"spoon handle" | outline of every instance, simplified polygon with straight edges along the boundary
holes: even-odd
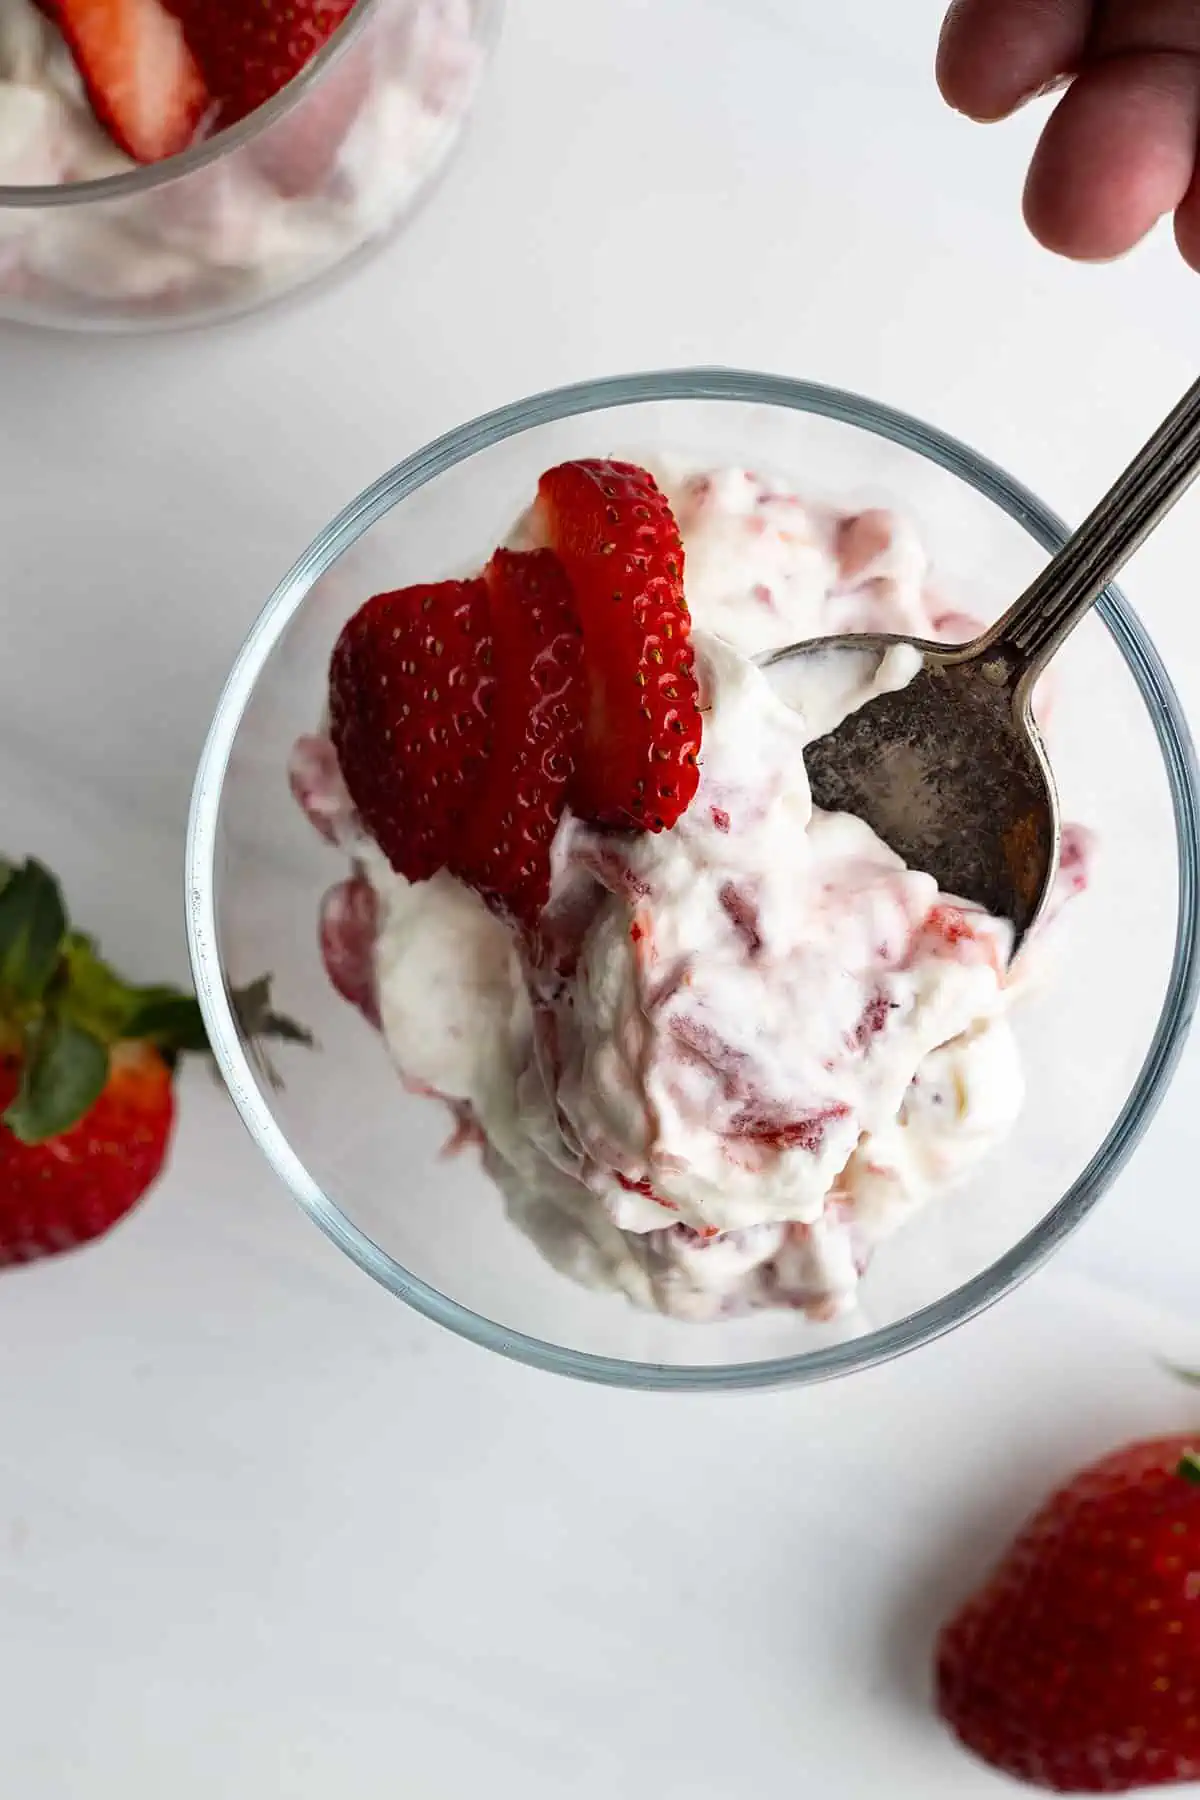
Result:
[[[1190,390],[1098,506],[1020,598],[986,636],[988,651],[1008,651],[1012,674],[1027,680],[1038,673],[1094,604],[1131,555],[1200,474],[1200,380]]]

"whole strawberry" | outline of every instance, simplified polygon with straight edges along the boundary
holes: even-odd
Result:
[[[167,1155],[174,1119],[174,1067],[180,1053],[207,1049],[202,1020],[195,999],[167,987],[131,987],[101,961],[91,940],[70,929],[59,885],[47,870],[32,860],[19,867],[0,861],[0,1266],[56,1254],[101,1235],[129,1211],[158,1177]],[[270,1011],[268,984],[259,981],[236,999],[246,1031],[306,1042],[306,1033]]]
[[[1200,1779],[1200,1456],[1200,1435],[1169,1437],[1129,1446],[1090,1466],[1050,1498],[1025,1528],[985,1586],[942,1631],[938,1648],[936,1677],[938,1709],[963,1743],[987,1762],[1019,1779],[1064,1793],[1114,1792]]]

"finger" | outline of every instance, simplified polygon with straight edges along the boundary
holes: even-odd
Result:
[[[1089,66],[1075,81],[1047,125],[1032,163],[1025,192],[1025,215],[1031,231],[1045,247],[1078,260],[1108,260],[1132,248],[1161,217],[1179,207],[1190,187],[1200,126],[1200,61],[1187,55],[1144,54]]]
[[[1074,69],[1084,53],[1092,11],[1091,0],[954,0],[943,26],[937,57],[937,77],[942,93],[951,106],[982,122],[1001,119],[1061,74]]]
[[[1200,9],[1195,0],[1100,0],[1088,46],[1089,57],[1109,57],[1131,51],[1188,51],[1200,53]]]
[[[1200,272],[1200,166],[1198,166],[1187,194],[1176,213],[1175,222],[1176,241],[1183,256],[1193,269]]]

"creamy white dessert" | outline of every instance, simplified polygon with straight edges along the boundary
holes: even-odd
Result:
[[[1009,1013],[1021,990],[1008,971],[1009,926],[939,892],[931,877],[908,868],[859,820],[813,809],[804,767],[804,747],[870,694],[809,696],[802,711],[754,658],[813,635],[866,630],[961,638],[964,622],[930,594],[927,559],[911,527],[888,512],[839,515],[741,469],[690,473],[656,470],[681,527],[704,724],[699,793],[675,827],[656,835],[601,831],[566,814],[554,839],[551,899],[534,941],[525,944],[447,873],[410,886],[359,830],[326,740],[301,740],[292,785],[316,824],[356,859],[357,882],[334,891],[326,911],[326,953],[339,988],[377,1017],[396,1065],[409,1086],[444,1097],[471,1127],[513,1219],[554,1265],[578,1279],[682,1318],[707,1319],[774,1304],[828,1316],[847,1305],[876,1246],[933,1196],[960,1182],[1014,1125],[1022,1102],[1022,1075]],[[1069,832],[1063,894],[1084,883],[1087,834]],[[879,673],[896,686],[915,671],[899,659]]]
[[[460,131],[481,73],[482,53],[472,0],[390,0],[346,58],[287,116],[260,137],[190,175],[127,198],[32,208],[0,205],[0,294],[27,301],[60,296],[163,310],[235,304],[286,289],[332,266],[395,223],[445,157]],[[112,141],[93,115],[77,68],[58,30],[30,0],[0,0],[0,187],[60,187],[134,172],[136,166]],[[322,134],[334,134],[329,159],[312,166],[310,145]]]

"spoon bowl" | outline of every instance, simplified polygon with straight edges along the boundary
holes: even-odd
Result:
[[[1060,813],[1053,773],[1031,709],[1029,684],[1012,682],[1009,664],[1001,654],[981,654],[975,643],[959,647],[881,635],[861,635],[801,644],[776,654],[763,665],[785,679],[789,698],[820,729],[820,708],[870,683],[873,693],[838,725],[809,746],[806,763],[814,803],[825,811],[850,813],[864,820],[907,865],[932,875],[944,893],[976,903],[1012,924],[1014,955],[1045,907],[1059,859]],[[890,666],[907,679],[898,687],[879,674]]]
[[[814,803],[825,811],[850,813],[862,819],[911,867],[933,875],[942,891],[1012,923],[1014,956],[1045,909],[1057,871],[1061,836],[1056,784],[1032,711],[1032,692],[1046,665],[1138,547],[1200,474],[1200,385],[1197,381],[1085,522],[1002,618],[977,639],[958,647],[885,636],[848,636],[792,646],[764,664],[789,666],[793,702],[808,716],[814,733],[805,757]]]

